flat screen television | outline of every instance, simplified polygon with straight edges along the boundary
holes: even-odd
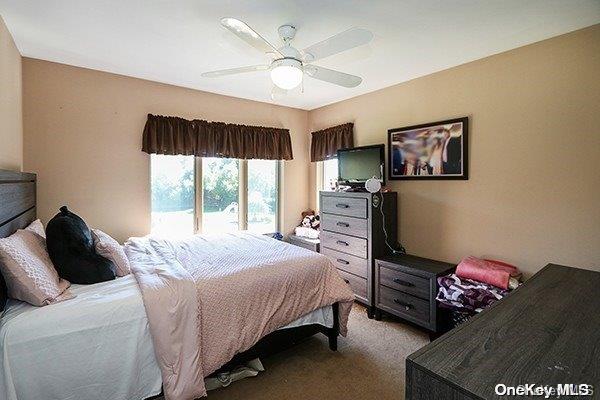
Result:
[[[338,180],[339,184],[345,186],[358,187],[363,186],[367,180],[374,177],[380,181],[382,185],[385,185],[384,151],[384,144],[379,145],[374,145],[337,150],[338,168]]]

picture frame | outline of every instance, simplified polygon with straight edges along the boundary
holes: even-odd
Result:
[[[468,139],[469,117],[463,117],[393,129],[388,129],[388,180],[468,180]]]

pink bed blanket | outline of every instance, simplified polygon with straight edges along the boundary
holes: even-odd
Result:
[[[166,240],[147,237],[130,239],[125,247],[132,269],[142,293],[158,364],[161,370],[164,394],[167,400],[186,400],[206,396],[204,378],[216,370],[238,353],[248,349],[264,336],[316,309],[339,302],[340,334],[346,335],[348,317],[354,297],[352,291],[339,275],[329,259],[317,253],[263,236],[240,232],[220,235],[200,235],[178,240]]]

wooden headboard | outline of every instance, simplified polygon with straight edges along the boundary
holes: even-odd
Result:
[[[4,170],[0,170],[0,238],[7,237],[19,229],[25,228],[29,224],[36,219],[36,174],[10,171]]]

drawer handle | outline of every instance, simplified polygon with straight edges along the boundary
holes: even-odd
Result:
[[[340,245],[349,246],[349,244],[348,243],[344,241],[339,240],[335,242]]]
[[[402,279],[394,278],[393,281],[394,282],[400,285],[408,287],[413,287],[414,285],[413,283],[401,280]]]
[[[393,299],[394,303],[398,304],[404,307],[406,311],[410,311],[409,310],[414,307],[413,306],[412,304],[406,303],[403,302],[398,299]]]
[[[344,278],[344,281],[348,284],[350,284],[350,281],[349,280]]]
[[[337,259],[337,262],[342,263],[340,264],[348,265],[350,262],[347,261],[342,259]]]
[[[335,225],[342,227],[349,227],[349,224],[344,222],[337,222],[337,224]]]
[[[347,204],[339,203],[335,205],[337,206],[335,207],[340,208],[347,208],[351,207]]]

